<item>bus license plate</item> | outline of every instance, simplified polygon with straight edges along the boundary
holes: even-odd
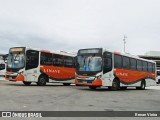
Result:
[[[87,81],[84,81],[82,82],[87,84]]]

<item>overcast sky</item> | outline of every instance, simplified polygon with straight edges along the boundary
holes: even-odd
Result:
[[[21,46],[30,46],[36,48],[42,49],[55,50],[76,51],[81,48],[93,48],[102,47],[107,49],[111,51],[123,51],[123,39],[124,33],[127,37],[126,42],[126,52],[137,55],[143,54],[148,51],[152,50],[156,51],[160,51],[160,0],[0,0],[0,53],[5,52],[7,53],[10,47]]]

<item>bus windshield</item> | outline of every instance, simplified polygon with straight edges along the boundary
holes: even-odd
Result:
[[[24,53],[23,51],[18,51],[14,52],[10,52],[8,58],[7,64],[7,68],[12,68],[17,69],[15,68],[19,69],[17,68],[23,68],[25,64]]]
[[[77,56],[77,71],[82,72],[88,71],[89,73],[89,71],[92,72],[97,72],[102,70],[102,58],[100,56],[90,55],[80,55],[82,56]]]

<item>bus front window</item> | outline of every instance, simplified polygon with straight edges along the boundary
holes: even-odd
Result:
[[[77,56],[77,62],[78,66],[77,67],[77,71],[82,72],[89,71],[93,72],[97,72],[102,70],[102,58],[98,56]]]
[[[12,68],[17,69],[15,68],[19,69],[17,68],[23,68],[25,64],[24,57],[24,53],[22,52],[11,52],[8,57],[7,66],[8,68]]]

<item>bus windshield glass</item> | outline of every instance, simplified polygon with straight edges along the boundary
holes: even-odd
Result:
[[[100,56],[96,56],[93,54],[94,55],[89,54],[91,55],[83,55],[77,56],[77,71],[80,72],[87,72],[85,71],[90,72],[98,72],[102,70],[102,58]]]
[[[25,65],[25,61],[24,48],[12,48],[12,50],[11,48],[8,56],[7,67],[7,68],[11,68],[16,69],[23,68]]]
[[[4,60],[2,55],[1,57],[0,55],[0,60]]]

